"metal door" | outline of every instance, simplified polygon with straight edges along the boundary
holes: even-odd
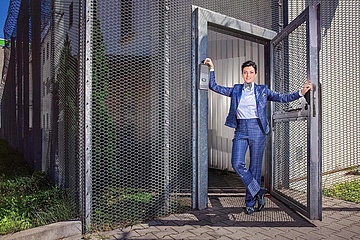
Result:
[[[271,120],[272,150],[271,194],[311,219],[322,219],[321,158],[321,88],[319,80],[319,51],[320,45],[319,22],[319,5],[308,7],[281,32],[271,42],[270,52],[271,62],[271,85],[273,90],[280,92],[293,92],[301,88],[306,79],[310,79],[313,85],[313,90],[307,94],[299,101],[292,102],[288,104],[276,103],[271,104],[272,119]]]

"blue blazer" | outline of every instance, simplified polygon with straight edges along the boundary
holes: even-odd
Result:
[[[259,118],[262,129],[265,134],[268,134],[270,130],[269,123],[267,117],[267,101],[286,102],[290,102],[300,98],[301,96],[298,91],[293,93],[287,94],[283,94],[275,92],[269,89],[267,85],[258,85],[254,83],[254,91],[256,100],[257,116]],[[231,97],[230,108],[226,120],[225,125],[232,128],[236,128],[237,124],[236,111],[241,98],[243,88],[243,84],[236,84],[232,87],[227,87],[221,86],[216,84],[214,71],[210,71],[210,75],[209,88],[213,91],[222,95],[226,96]]]

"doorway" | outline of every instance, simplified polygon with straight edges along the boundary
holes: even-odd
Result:
[[[230,104],[230,98],[225,97],[208,90],[208,150],[209,173],[208,192],[244,193],[245,189],[240,179],[234,171],[231,165],[231,160],[232,142],[234,131],[235,130],[224,125]],[[216,27],[208,26],[208,56],[214,61],[217,84],[224,86],[232,86],[237,83],[242,83],[241,70],[242,63],[248,60],[254,61],[258,67],[258,74],[255,80],[256,84],[265,84],[265,44],[247,39],[242,34],[227,31]],[[264,176],[265,162],[264,158],[262,176]],[[249,152],[246,156],[247,165],[249,162]]]
[[[258,68],[261,68],[260,79],[261,83],[270,83],[270,62],[265,60],[270,58],[270,41],[276,36],[276,32],[255,25],[195,6],[193,6],[192,22],[193,42],[192,46],[193,64],[192,78],[193,80],[193,123],[193,191],[192,204],[194,208],[203,209],[207,207],[208,193],[208,187],[209,165],[214,163],[209,163],[209,143],[214,143],[208,139],[209,132],[218,131],[223,131],[222,136],[211,133],[217,143],[215,151],[210,154],[217,154],[223,160],[217,160],[217,169],[231,171],[229,160],[231,149],[231,144],[233,129],[225,128],[224,124],[226,116],[226,113],[212,115],[219,115],[218,119],[214,119],[217,127],[209,126],[209,93],[208,88],[203,88],[203,77],[200,78],[200,74],[203,74],[203,67],[200,65],[209,54],[215,54],[215,64],[223,65],[230,63],[233,65],[230,72],[224,68],[229,66],[215,66],[224,77],[225,81],[229,83],[234,82],[241,82],[240,73],[239,69],[243,61],[247,58],[253,58],[254,61],[258,61]],[[227,97],[217,96],[222,104],[226,104]],[[209,49],[213,47],[208,44],[211,43],[217,45],[216,50],[210,53]],[[238,54],[229,53],[237,48]],[[228,111],[228,107],[221,107],[224,112]],[[265,179],[269,177],[266,175],[269,171],[265,171]],[[213,100],[210,104],[215,104]],[[201,83],[197,81],[201,79]]]

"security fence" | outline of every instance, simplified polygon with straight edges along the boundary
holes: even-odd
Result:
[[[360,28],[360,24],[357,20],[360,16],[359,10],[360,4],[358,1],[343,1],[339,0],[323,1],[308,1],[288,1],[288,21],[292,20],[301,12],[303,8],[309,4],[320,2],[321,25],[322,29],[321,36],[320,65],[320,78],[322,85],[322,173],[323,187],[330,187],[337,183],[342,183],[359,177],[360,155],[360,133],[359,128],[360,106],[360,73],[359,69],[360,65],[360,54],[359,50],[360,44],[356,39],[360,38],[360,33],[356,29]]]
[[[192,206],[193,166],[193,128],[191,64],[191,20],[192,4],[278,32],[312,1],[270,1],[266,0],[248,1],[210,1],[166,0],[152,1],[134,0],[130,1],[62,0],[11,0],[5,36],[9,40],[6,47],[1,102],[1,134],[13,146],[23,152],[29,165],[35,170],[45,171],[59,187],[66,189],[83,222],[84,231],[91,229],[105,229],[123,226],[172,213],[190,210]],[[339,178],[326,179],[332,173],[359,166],[359,98],[359,22],[359,3],[355,1],[325,1],[321,2],[322,30],[320,69],[323,93],[323,160],[324,184],[334,184]],[[298,73],[305,73],[304,59],[299,59],[296,66]],[[334,83],[340,79],[346,79],[344,89]],[[295,49],[289,51],[287,57],[296,58]],[[303,129],[303,124],[290,126],[295,129]],[[300,135],[293,142],[304,141]],[[296,75],[301,82],[306,76]],[[299,166],[298,171],[303,171],[304,166]],[[298,32],[300,41],[303,33]]]

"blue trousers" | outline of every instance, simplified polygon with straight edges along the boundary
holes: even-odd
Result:
[[[232,167],[240,177],[246,187],[246,192],[245,203],[247,207],[254,207],[256,203],[256,195],[260,189],[261,181],[262,163],[264,151],[266,144],[266,135],[262,130],[258,119],[244,119],[238,120],[238,124],[235,130],[232,148]],[[250,163],[248,168],[245,161],[246,154],[248,147],[250,150]]]

